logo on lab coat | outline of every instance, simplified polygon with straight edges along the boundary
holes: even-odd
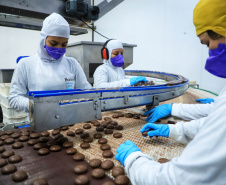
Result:
[[[74,89],[74,85],[75,85],[74,79],[69,78],[65,78],[65,82],[66,82],[67,89]]]

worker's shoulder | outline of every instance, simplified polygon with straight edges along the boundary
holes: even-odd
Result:
[[[95,69],[97,70],[100,71],[106,71],[106,69],[107,69],[105,64],[103,64],[99,66]]]
[[[17,67],[21,68],[24,67],[28,66],[35,63],[33,62],[39,60],[39,59],[37,55],[32,55],[34,56],[31,56],[20,59],[17,65]]]

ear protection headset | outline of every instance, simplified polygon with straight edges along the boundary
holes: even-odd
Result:
[[[110,39],[106,41],[103,46],[101,50],[101,55],[102,59],[104,59],[108,60],[109,58],[109,52],[106,46],[107,45],[109,41],[114,40],[115,39]]]

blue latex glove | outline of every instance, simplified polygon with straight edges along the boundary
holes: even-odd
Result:
[[[140,150],[132,141],[128,140],[123,143],[125,144],[121,144],[117,149],[116,152],[117,152],[115,156],[115,159],[122,163],[124,167],[124,163],[127,157],[132,153],[137,151],[141,151]]]
[[[160,124],[148,123],[142,127],[140,131],[142,134],[145,131],[149,131],[148,134],[149,138],[150,137],[156,136],[169,137],[169,134],[170,130],[168,125],[166,124]]]
[[[161,118],[166,117],[171,115],[172,107],[172,103],[168,104],[164,104],[159,106],[144,113],[144,115],[149,115],[149,116],[146,120],[147,122],[151,122],[152,123],[156,121]]]
[[[210,98],[206,98],[202,99],[196,99],[197,102],[204,103],[210,103],[214,102],[214,99]]]
[[[145,77],[139,76],[138,77],[134,77],[130,78],[130,85],[133,85],[137,83],[138,82],[142,81],[147,82],[147,79]]]

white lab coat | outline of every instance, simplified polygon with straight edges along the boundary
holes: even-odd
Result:
[[[38,54],[33,56],[21,59],[17,66],[15,70],[12,78],[10,91],[9,98],[9,102],[10,106],[21,111],[29,112],[29,100],[27,96],[28,91],[36,91],[57,90],[75,88],[84,89],[88,89],[92,88],[88,82],[84,73],[80,65],[74,58],[70,57],[62,56],[60,59],[56,60],[50,56],[49,56],[44,47],[46,38],[48,36],[56,36],[68,38],[70,32],[68,23],[59,14],[53,13],[44,20],[42,29],[41,33],[40,46],[39,44]]]
[[[216,98],[214,103],[203,105],[187,105],[177,104],[173,105],[172,114],[178,116],[188,119],[196,118],[197,119],[189,122],[179,122],[175,125],[169,125],[170,129],[170,138],[183,143],[188,143],[180,157],[173,158],[171,161],[163,164],[156,162],[149,156],[140,152],[135,152],[128,156],[125,162],[125,168],[133,185],[185,185],[221,185],[226,184],[225,180],[226,168],[226,155],[225,151],[226,135],[226,86],[220,93],[218,98]]]

